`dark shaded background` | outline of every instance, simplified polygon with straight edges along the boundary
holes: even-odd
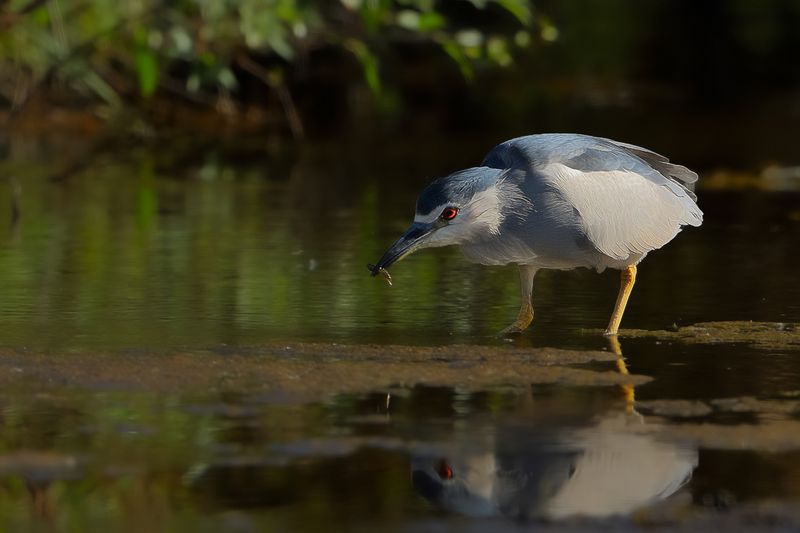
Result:
[[[193,74],[194,62],[157,57],[161,83],[146,98],[137,91],[136,74],[119,58],[91,40],[83,49],[76,45],[70,58],[83,54],[120,94],[120,104],[110,107],[78,88],[57,62],[34,82],[22,102],[13,102],[8,89],[0,100],[7,128],[35,134],[72,130],[115,137],[133,132],[137,140],[178,136],[188,132],[197,137],[233,139],[235,145],[244,137],[292,141],[292,127],[280,94],[293,100],[304,133],[298,143],[348,139],[359,147],[386,140],[400,143],[436,139],[444,145],[456,138],[480,139],[476,145],[488,148],[496,141],[531,132],[572,131],[615,137],[661,150],[702,169],[732,168],[758,171],[771,164],[797,162],[795,139],[800,131],[800,63],[797,59],[800,48],[800,2],[788,0],[751,1],[540,1],[531,3],[532,20],[524,25],[499,3],[437,2],[431,4],[446,20],[449,33],[475,28],[485,37],[496,36],[509,42],[510,63],[501,65],[484,54],[471,62],[475,77],[466,76],[437,40],[393,27],[372,29],[354,12],[333,1],[324,10],[330,33],[297,45],[299,52],[289,61],[268,48],[238,50],[242,43],[203,43],[209,48],[223,48],[236,84],[232,91],[213,85],[195,96],[175,90]],[[377,68],[371,74],[344,41],[345,37],[363,44]],[[3,74],[27,72],[6,48]],[[164,26],[155,16],[169,8],[154,1],[150,18],[141,17],[148,28]],[[281,87],[268,86],[252,72],[279,72]],[[390,14],[406,7],[404,2],[380,4]],[[530,44],[514,46],[515,35],[524,30]],[[7,20],[20,7],[7,1]],[[5,29],[21,31],[23,17]],[[121,50],[126,32],[120,31]],[[76,3],[75,14],[85,13]]]

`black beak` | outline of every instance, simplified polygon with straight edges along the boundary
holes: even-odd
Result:
[[[382,269],[386,269],[396,262],[415,251],[423,242],[425,238],[433,232],[435,228],[434,224],[430,223],[419,223],[415,222],[409,228],[383,255],[377,263],[369,266],[372,276],[377,275]]]

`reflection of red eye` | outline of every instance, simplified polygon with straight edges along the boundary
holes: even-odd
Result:
[[[441,215],[441,219],[446,220],[451,220],[456,217],[458,213],[458,209],[454,207],[447,207],[442,211]]]
[[[454,474],[452,469],[446,460],[442,459],[439,464],[437,471],[439,475],[443,480],[447,480],[452,479]]]

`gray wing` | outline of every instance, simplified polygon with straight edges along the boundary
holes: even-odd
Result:
[[[702,222],[702,212],[695,203],[695,197],[690,188],[698,176],[686,167],[670,163],[667,158],[643,148],[602,138],[573,134],[548,134],[523,137],[505,142],[493,149],[486,157],[483,164],[495,168],[515,168],[527,171],[527,179],[555,190],[561,205],[539,205],[534,208],[564,211],[568,207],[578,215],[587,238],[597,250],[614,259],[625,260],[634,255],[642,255],[661,247],[672,239],[684,225],[699,226]]]
[[[690,198],[696,202],[696,196],[693,192],[695,183],[698,179],[698,174],[682,165],[671,163],[667,157],[641,147],[609,139],[601,138],[603,140],[618,146],[638,157],[665,177],[677,182],[685,188],[689,193]]]

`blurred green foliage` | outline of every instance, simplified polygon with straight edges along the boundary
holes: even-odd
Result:
[[[306,0],[185,0],[174,2],[151,0],[118,2],[111,0],[12,0],[0,9],[0,98],[19,106],[41,85],[64,87],[90,98],[118,106],[123,96],[130,99],[149,98],[161,91],[199,103],[214,104],[218,97],[237,92],[244,77],[254,77],[279,92],[290,72],[297,72],[313,52],[332,47],[350,53],[361,69],[364,81],[374,95],[384,88],[380,63],[390,45],[409,43],[436,47],[453,59],[465,78],[472,78],[477,65],[509,66],[513,61],[513,50],[530,45],[534,29],[544,36],[553,35],[552,25],[544,18],[536,17],[528,0],[473,0],[462,2],[437,2],[433,0],[341,0],[337,2],[314,2]]]
[[[800,84],[800,71],[793,60],[800,45],[795,29],[800,23],[800,3],[793,0],[702,2],[611,0],[267,0],[149,0],[118,2],[107,0],[0,0],[0,115],[8,108],[18,111],[34,98],[43,110],[66,105],[110,118],[108,131],[134,113],[110,113],[122,109],[137,111],[142,132],[167,121],[193,127],[192,120],[219,125],[217,111],[241,127],[273,131],[289,128],[298,138],[306,127],[314,134],[423,129],[523,134],[553,118],[552,130],[586,129],[585,123],[573,124],[571,120],[597,108],[629,109],[639,137],[642,128],[665,131],[655,120],[641,121],[641,116],[669,108],[671,113],[712,111],[718,119],[723,106],[736,113],[752,107],[760,114],[785,105],[794,110],[790,93]],[[617,113],[605,126],[590,125],[589,130],[611,136],[622,119]],[[737,125],[737,139],[753,129]]]

